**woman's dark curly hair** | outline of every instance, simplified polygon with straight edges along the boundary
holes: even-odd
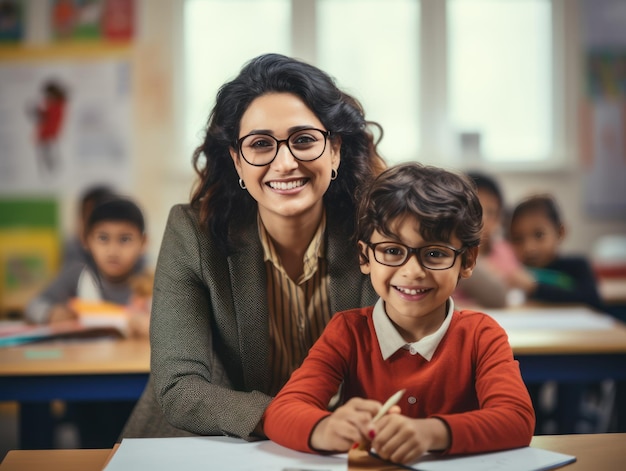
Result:
[[[361,201],[358,209],[355,238],[369,243],[374,230],[397,241],[394,224],[401,218],[408,215],[417,218],[420,224],[420,234],[425,241],[449,242],[453,236],[458,237],[463,247],[475,247],[479,245],[482,226],[482,208],[473,183],[469,178],[440,168],[413,163],[406,163],[391,167],[380,174],[371,185]],[[462,257],[465,265],[466,253]]]
[[[385,168],[385,163],[378,153],[371,126],[377,127],[382,137],[382,129],[377,123],[366,121],[363,109],[358,100],[340,90],[329,75],[317,68],[301,61],[278,54],[267,54],[256,57],[247,63],[236,78],[221,87],[216,98],[216,103],[209,116],[204,141],[193,153],[193,165],[199,179],[192,193],[191,204],[199,208],[201,224],[223,248],[229,247],[229,234],[237,233],[237,229],[256,212],[257,204],[247,191],[242,191],[237,183],[238,177],[229,152],[231,148],[238,151],[237,141],[239,137],[241,118],[253,100],[268,93],[290,93],[299,97],[319,119],[327,130],[331,130],[331,139],[341,138],[341,163],[337,178],[331,184],[324,197],[325,206],[340,214],[339,218],[349,224],[353,224],[356,205],[362,192],[373,178]]]

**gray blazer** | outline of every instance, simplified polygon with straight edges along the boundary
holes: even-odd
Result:
[[[249,439],[271,399],[268,393],[271,375],[269,360],[269,336],[265,265],[256,222],[249,224],[233,252],[228,255],[219,250],[214,241],[199,225],[198,212],[187,205],[177,205],[171,209],[164,235],[156,269],[151,322],[151,377],[145,390],[122,433],[122,437],[154,437],[196,434],[205,435],[227,435]],[[377,298],[368,277],[360,272],[356,248],[341,224],[328,207],[327,212],[326,241],[328,265],[330,309],[335,312],[374,304]]]

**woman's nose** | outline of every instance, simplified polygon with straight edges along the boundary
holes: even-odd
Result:
[[[271,165],[278,169],[282,170],[289,169],[297,168],[298,164],[297,159],[293,155],[286,142],[281,142],[278,147],[277,154]]]

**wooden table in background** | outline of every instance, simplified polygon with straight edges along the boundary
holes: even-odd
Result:
[[[112,453],[112,449],[85,449],[83,450],[14,450],[9,452],[0,465],[0,471],[38,471],[42,470],[49,471],[101,471],[108,461],[109,457]]]
[[[37,429],[37,425],[43,405],[53,400],[76,401],[128,401],[137,400],[143,391],[148,378],[150,367],[150,348],[148,339],[125,339],[121,340],[99,339],[44,342],[13,347],[0,348],[0,401],[15,401],[20,403],[20,447],[25,448],[40,447],[31,432]]]
[[[524,380],[532,383],[552,380],[568,382],[593,382],[608,379],[626,381],[626,324],[615,320],[608,315],[600,314],[580,306],[571,306],[547,307],[546,306],[505,310],[485,310],[499,321],[507,332],[515,358],[518,359]],[[583,329],[574,319],[582,316],[587,316],[605,324],[606,328]]]

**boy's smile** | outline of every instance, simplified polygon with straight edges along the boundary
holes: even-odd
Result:
[[[384,300],[386,313],[396,326],[407,342],[414,342],[438,329],[446,315],[446,302],[455,289],[459,278],[468,278],[473,270],[473,264],[468,268],[462,266],[462,256],[457,256],[451,268],[440,270],[431,270],[423,267],[413,252],[402,266],[389,266],[379,263],[375,258],[371,247],[362,242],[358,242],[362,251],[367,254],[368,260],[361,267],[362,272],[370,275],[372,284],[377,293]],[[395,237],[384,235],[375,230],[371,237],[371,244],[388,241],[399,242],[410,247],[420,247],[432,244],[451,246],[461,250],[460,240],[454,236],[448,241],[425,241],[420,234],[420,224],[416,217],[408,215],[393,221],[390,227]]]

